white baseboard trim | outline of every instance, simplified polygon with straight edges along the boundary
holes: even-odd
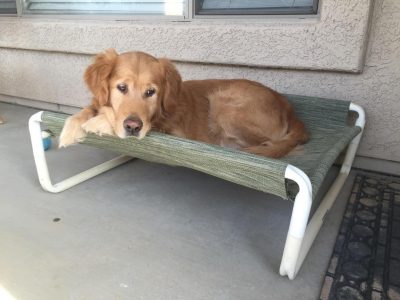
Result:
[[[356,156],[355,160],[353,164],[353,168],[357,168],[369,171],[371,171],[388,174],[400,176],[400,162],[385,160],[375,158],[360,156]]]
[[[0,102],[10,103],[11,104],[15,104],[23,106],[30,107],[38,109],[51,111],[64,113],[71,114],[78,112],[81,108],[77,107],[59,104],[53,103],[37,100],[30,99],[17,97],[1,94],[0,95]]]

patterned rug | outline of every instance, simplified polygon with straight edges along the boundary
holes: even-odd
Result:
[[[320,300],[349,299],[389,299],[394,300],[400,299],[400,177],[362,173],[356,177],[337,239],[320,295]]]

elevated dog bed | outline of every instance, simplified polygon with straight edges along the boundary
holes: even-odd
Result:
[[[68,115],[49,112],[40,112],[32,116],[29,122],[33,151],[40,183],[44,189],[50,192],[59,192],[123,163],[135,157],[149,161],[190,168],[242,185],[294,201],[293,211],[280,269],[280,275],[287,275],[291,280],[295,277],[310,247],[322,224],[324,216],[331,206],[344,183],[349,172],[360,140],[365,121],[363,108],[349,102],[299,96],[287,95],[300,119],[304,122],[311,137],[309,142],[293,153],[278,160],[255,155],[244,152],[176,137],[151,131],[142,141],[135,138],[120,139],[114,136],[98,136],[90,133],[82,143],[121,154],[123,155],[56,184],[52,184],[49,175],[40,133],[42,123],[55,134],[59,134]],[[321,201],[317,201],[316,195],[331,166],[346,147],[347,149],[342,167],[338,176],[325,196]],[[353,126],[349,124],[349,109],[359,114]]]

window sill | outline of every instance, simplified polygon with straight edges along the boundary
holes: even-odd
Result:
[[[9,48],[87,54],[94,54],[107,48],[114,47],[120,52],[135,50],[145,51],[157,56],[165,56],[175,61],[231,65],[292,69],[325,70],[358,73],[362,71],[368,34],[368,27],[372,5],[372,0],[352,0],[346,1],[324,0],[320,6],[320,13],[317,18],[313,17],[302,19],[297,16],[292,18],[240,19],[236,20],[228,19],[201,19],[190,21],[153,20],[131,21],[83,20],[43,19],[38,17],[10,18],[0,18],[0,47]]]

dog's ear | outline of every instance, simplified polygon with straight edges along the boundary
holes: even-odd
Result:
[[[118,55],[114,49],[109,49],[97,55],[96,56],[93,63],[89,65],[84,74],[84,80],[90,90],[94,96],[94,102],[100,106],[104,106],[108,104],[109,100],[109,86],[108,81],[115,64],[116,59]]]
[[[163,67],[165,84],[163,97],[161,100],[161,108],[163,113],[173,112],[176,106],[178,97],[181,89],[182,81],[181,77],[179,73],[173,64],[167,59],[159,59],[159,61]]]

